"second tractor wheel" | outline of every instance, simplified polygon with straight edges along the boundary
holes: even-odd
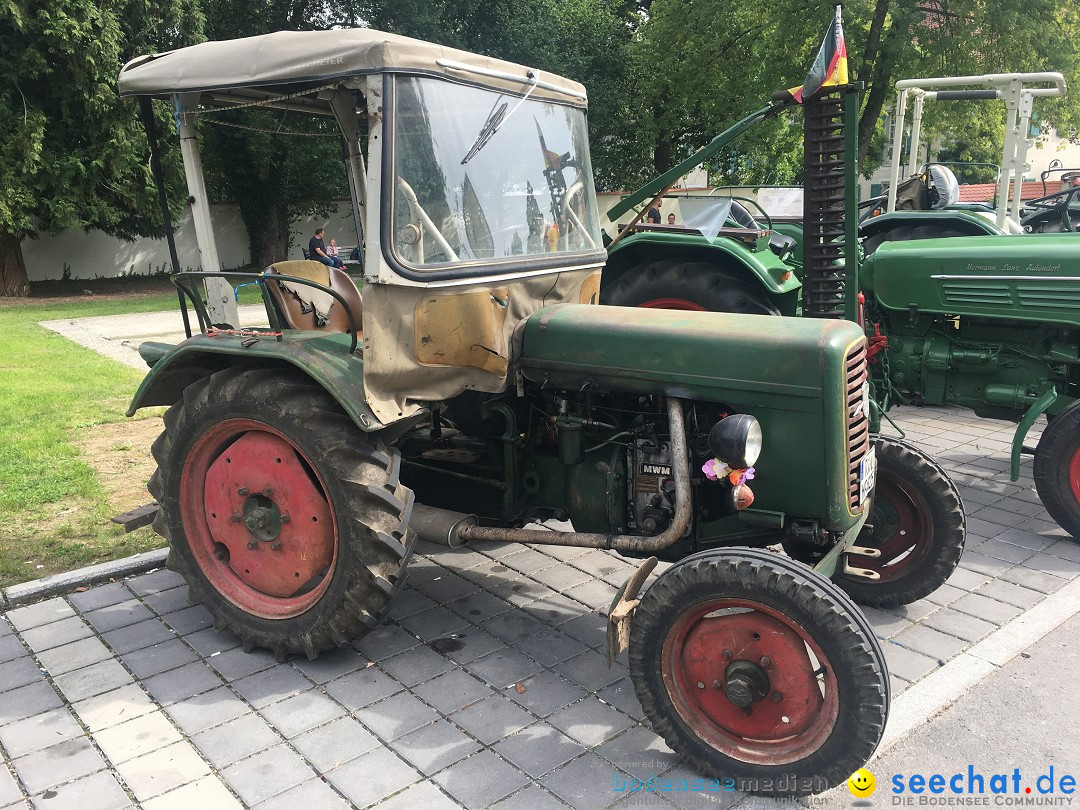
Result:
[[[729,272],[713,264],[675,257],[637,266],[624,273],[610,288],[604,287],[601,292],[601,303],[609,305],[684,310],[779,315],[778,311],[765,295],[737,279]]]
[[[865,617],[838,587],[799,562],[761,550],[728,547],[688,556],[664,572],[645,593],[633,617],[630,642],[631,675],[638,698],[655,731],[699,772],[733,783],[735,789],[759,794],[802,795],[820,792],[838,784],[867,762],[881,739],[889,708],[889,682],[883,654]]]
[[[880,437],[875,441],[878,465],[876,485],[867,528],[858,537],[857,545],[878,549],[882,555],[878,557],[847,555],[850,566],[875,571],[881,578],[872,580],[846,575],[838,569],[835,580],[857,603],[878,607],[891,607],[912,602],[929,595],[944,583],[956,568],[963,550],[966,532],[964,508],[958,491],[945,472],[928,456],[916,447],[897,439]]]
[[[400,460],[396,452],[368,439],[322,388],[300,374],[259,369],[227,369],[188,386],[182,399],[164,415],[166,428],[151,449],[159,467],[147,485],[161,507],[153,528],[170,541],[169,565],[187,580],[191,602],[202,602],[214,617],[215,627],[229,629],[241,639],[245,649],[265,646],[280,659],[299,652],[313,660],[322,650],[341,646],[376,625],[403,583],[413,541],[408,525],[413,493],[399,482]]]
[[[1047,511],[1054,520],[1071,535],[1073,540],[1080,542],[1080,403],[1073,403],[1055,417],[1043,432],[1036,449],[1033,471],[1036,489]]]

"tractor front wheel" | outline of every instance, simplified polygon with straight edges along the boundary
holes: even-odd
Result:
[[[190,601],[204,603],[219,629],[229,629],[241,639],[245,649],[268,647],[280,660],[299,652],[313,660],[322,650],[340,646],[375,626],[402,584],[413,541],[408,526],[413,493],[398,481],[400,461],[397,452],[367,438],[322,388],[300,374],[259,369],[227,369],[190,385],[164,416],[166,429],[151,448],[158,467],[147,487],[161,506],[153,527],[170,542],[169,567],[179,572],[188,583]]]
[[[633,618],[630,645],[631,676],[644,713],[669,746],[703,774],[733,782],[736,790],[772,795],[808,795],[840,784],[869,759],[881,739],[889,707],[889,682],[884,657],[866,618],[838,587],[800,563],[762,550],[726,547],[688,556],[661,575],[642,598]]]
[[[1036,449],[1034,464],[1034,478],[1036,489],[1047,511],[1054,520],[1071,535],[1073,540],[1080,542],[1080,403],[1073,403],[1053,418],[1043,432]]]
[[[880,557],[870,557],[852,554],[847,556],[850,566],[875,571],[881,578],[874,580],[846,575],[839,569],[836,575],[836,582],[859,604],[878,607],[892,607],[913,602],[930,594],[943,584],[954,571],[962,555],[966,533],[964,508],[958,491],[944,470],[917,447],[897,439],[878,437],[875,441],[878,467],[876,484],[867,528],[858,536],[857,545],[880,550]]]

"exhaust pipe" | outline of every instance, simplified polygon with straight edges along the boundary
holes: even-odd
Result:
[[[475,515],[460,513],[415,503],[409,525],[421,540],[455,549],[464,545],[468,539],[462,536],[463,530],[478,525],[478,519]]]

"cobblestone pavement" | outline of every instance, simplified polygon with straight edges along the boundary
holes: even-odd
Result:
[[[167,808],[418,807],[619,808],[646,798],[613,791],[613,778],[693,775],[644,724],[625,664],[605,665],[603,611],[634,564],[613,554],[569,548],[484,544],[454,551],[428,546],[419,549],[406,587],[383,626],[352,645],[310,661],[276,662],[264,651],[245,654],[232,634],[214,631],[205,608],[189,605],[179,577],[163,570],[8,611],[0,623],[0,808]],[[892,611],[866,611],[883,642],[896,694],[1080,575],[1080,549],[1047,517],[1033,489],[1029,456],[1020,482],[1007,481],[1010,426],[947,408],[899,411],[907,435],[939,458],[959,485],[968,510],[968,545],[959,568],[946,585],[926,600]],[[728,807],[740,797],[682,792],[647,798],[653,806]]]

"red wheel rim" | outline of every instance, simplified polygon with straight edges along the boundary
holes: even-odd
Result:
[[[233,418],[211,426],[197,437],[183,463],[180,482],[180,504],[185,534],[195,561],[210,583],[226,599],[246,612],[268,619],[282,619],[299,615],[317,603],[329,586],[338,557],[338,539],[334,517],[324,485],[310,461],[284,434],[259,421]]]
[[[1069,482],[1075,499],[1080,503],[1080,446],[1074,452],[1069,467]]]
[[[840,708],[836,675],[819,646],[801,626],[774,608],[747,599],[713,599],[689,609],[675,622],[664,643],[661,664],[665,687],[680,718],[705,742],[724,755],[743,762],[767,765],[787,764],[805,758],[823,744],[837,723]],[[727,697],[728,676],[741,667],[755,669],[766,678],[765,689],[747,709],[736,705]]]
[[[694,311],[707,311],[705,307],[684,299],[674,298],[662,298],[650,300],[639,305],[644,308],[658,308],[675,310]]]
[[[875,571],[881,576],[877,582],[894,581],[910,574],[926,557],[933,542],[933,524],[928,503],[913,484],[879,469],[879,478],[876,486],[872,519],[875,525],[872,546],[881,552],[881,557],[848,556],[852,565]]]

